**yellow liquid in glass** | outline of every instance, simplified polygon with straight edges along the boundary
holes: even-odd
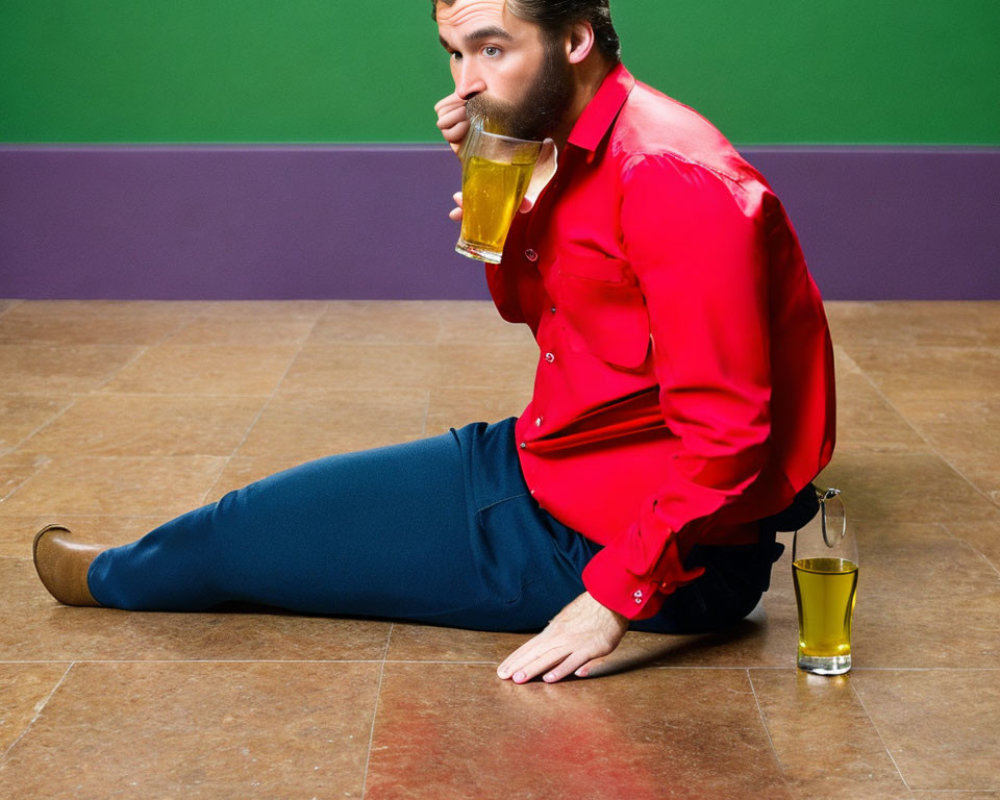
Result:
[[[527,163],[504,163],[471,156],[463,166],[463,215],[461,233],[461,242],[475,250],[495,253],[499,255],[502,251],[509,227],[527,189],[534,165],[534,159]]]
[[[794,586],[798,603],[799,623],[799,656],[823,658],[849,656],[851,652],[851,630],[858,575],[858,566],[850,561],[838,558],[807,558],[793,562]]]

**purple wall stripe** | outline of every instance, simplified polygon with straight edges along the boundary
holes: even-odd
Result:
[[[451,251],[458,231],[446,216],[459,181],[458,161],[444,146],[407,146],[0,147],[0,297],[93,299],[486,298],[481,267]],[[850,148],[745,148],[745,155],[766,175],[789,209],[817,282],[827,299],[1000,299],[1000,149]]]

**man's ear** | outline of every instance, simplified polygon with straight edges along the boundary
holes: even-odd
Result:
[[[567,56],[571,64],[577,64],[583,62],[592,51],[595,41],[595,36],[590,22],[582,21],[573,24],[570,30],[570,36],[567,43]]]

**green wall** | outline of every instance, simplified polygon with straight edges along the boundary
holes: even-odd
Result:
[[[438,42],[425,0],[0,0],[0,142],[437,142],[432,104],[450,90],[446,57]],[[625,61],[635,75],[706,113],[738,144],[833,143],[1000,145],[1000,2],[994,0],[937,1],[855,0],[810,3],[799,0],[614,0],[612,9],[623,40]]]

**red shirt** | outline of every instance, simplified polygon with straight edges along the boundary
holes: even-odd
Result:
[[[514,221],[501,265],[486,266],[489,287],[500,314],[508,321],[528,323],[540,348],[533,398],[516,425],[522,470],[536,501],[562,522],[603,546],[583,572],[587,589],[600,603],[635,620],[654,615],[666,594],[700,574],[681,565],[692,544],[745,544],[757,540],[757,520],[782,510],[830,459],[834,442],[834,386],[832,349],[822,303],[784,210],[766,182],[707,121],[683,105],[638,82],[620,64],[613,69],[575,125],[555,175],[531,211]]]

